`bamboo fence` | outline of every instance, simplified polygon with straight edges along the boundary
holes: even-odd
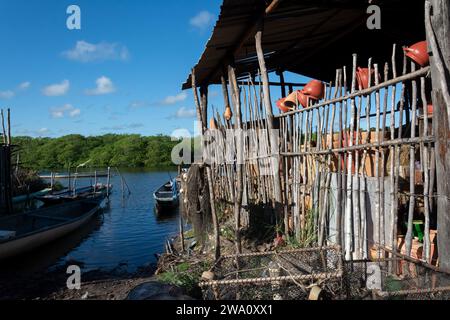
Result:
[[[227,75],[222,77],[222,90],[224,94],[224,111],[231,106],[235,115],[228,121],[226,114],[222,117],[219,110],[214,110],[205,144],[208,156],[212,188],[212,204],[223,203],[234,216],[237,243],[236,252],[241,253],[240,240],[242,231],[249,223],[248,207],[262,205],[273,207],[275,222],[285,235],[304,243],[308,229],[312,230],[313,236],[308,246],[342,245],[346,260],[369,258],[375,249],[377,259],[385,258],[380,246],[399,251],[398,238],[404,218],[406,223],[406,255],[410,256],[413,245],[413,222],[420,213],[424,220],[423,260],[432,263],[432,247],[430,231],[436,192],[434,141],[431,117],[426,106],[432,102],[429,95],[430,81],[430,67],[417,69],[394,44],[390,63],[378,64],[369,59],[365,64],[354,54],[351,68],[342,67],[336,70],[335,81],[325,84],[325,97],[314,104],[310,99],[308,106],[277,115],[272,115],[272,101],[268,78],[263,59],[259,54],[261,68],[258,76],[237,80],[233,67],[228,68]],[[371,75],[368,88],[364,89],[358,86],[357,67],[366,64]],[[397,71],[399,62],[403,61],[400,76]],[[194,76],[193,89],[197,91]],[[282,85],[282,93],[287,91]],[[218,234],[219,225],[215,221]]]

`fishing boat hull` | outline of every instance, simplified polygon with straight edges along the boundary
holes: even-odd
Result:
[[[179,203],[179,196],[177,184],[176,179],[172,179],[157,189],[153,194],[153,195],[157,208],[162,209],[169,209],[177,207]]]
[[[14,197],[13,198],[12,200],[13,204],[18,204],[34,198],[44,196],[50,193],[51,192],[51,188],[47,188],[37,192],[29,194],[30,195],[22,195]]]
[[[0,259],[10,258],[14,256],[22,254],[56,240],[74,231],[89,221],[98,211],[104,196],[95,198],[71,203],[67,203],[49,208],[36,210],[31,212],[0,219],[0,230],[5,230],[16,231],[17,235],[5,240],[0,240]],[[10,226],[17,225],[21,225],[15,230]],[[33,231],[33,225],[42,226],[37,228]],[[28,233],[23,231],[30,228]]]
[[[100,186],[102,187],[97,187],[95,193],[93,187],[86,187],[77,189],[76,192],[71,191],[67,191],[61,192],[54,194],[50,194],[42,196],[36,197],[36,199],[44,203],[45,206],[50,206],[67,202],[71,202],[80,200],[88,198],[100,194],[106,196],[107,190],[106,186]],[[109,191],[113,188],[110,186]]]

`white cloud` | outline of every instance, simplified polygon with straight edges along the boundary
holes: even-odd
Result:
[[[79,116],[81,114],[81,110],[72,106],[71,104],[66,104],[60,107],[52,108],[50,110],[51,117],[56,119],[63,118],[66,116],[68,116],[72,118]]]
[[[65,95],[68,91],[70,87],[70,83],[69,80],[63,80],[61,83],[57,84],[53,84],[48,86],[43,89],[43,94],[47,96],[60,96]]]
[[[81,110],[79,109],[74,109],[70,111],[69,114],[70,117],[76,117],[80,115],[81,114]]]
[[[181,107],[181,108],[176,111],[176,113],[170,118],[176,118],[181,119],[192,118],[196,117],[196,110],[192,108]]]
[[[190,25],[202,31],[203,31],[207,28],[213,23],[215,19],[215,15],[205,10],[200,12],[195,16],[190,19]]]
[[[10,99],[14,97],[19,91],[23,91],[28,89],[30,87],[31,83],[27,81],[18,85],[16,89],[12,90],[8,90],[0,91],[0,99]]]
[[[112,81],[108,77],[102,76],[96,80],[96,85],[98,86],[94,89],[92,89],[86,90],[86,94],[89,95],[102,95],[112,93],[116,90]]]
[[[39,128],[41,129],[37,130],[37,133],[42,135],[43,134],[47,134],[51,131],[47,128]]]
[[[19,90],[27,90],[31,85],[32,84],[28,81],[24,82],[23,82],[18,86]]]
[[[5,90],[7,91],[0,91],[0,98],[3,99],[10,99],[14,97],[15,95],[15,93],[14,92],[10,90]]]
[[[137,101],[133,101],[129,104],[129,108],[133,109],[137,109],[145,107],[149,105],[149,103],[145,101],[141,100],[135,100]]]
[[[187,96],[188,95],[184,92],[181,92],[180,94],[173,96],[167,96],[162,102],[161,100],[161,104],[166,105],[172,105],[182,101],[186,100]]]
[[[106,61],[104,60],[119,60],[123,61],[128,60],[129,56],[128,49],[124,46],[118,43],[114,43],[102,42],[95,44],[89,43],[85,41],[77,41],[77,42],[74,48],[63,52],[62,55],[68,59],[81,62]]]
[[[140,128],[144,127],[144,124],[140,123],[130,123],[132,124],[124,125],[117,125],[106,127],[102,127],[101,130],[104,131],[110,131],[108,132],[114,131],[118,131],[131,130]]]

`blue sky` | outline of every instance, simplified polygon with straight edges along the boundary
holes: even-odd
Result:
[[[54,137],[74,133],[86,135],[97,135],[107,133],[169,134],[178,127],[193,130],[193,101],[191,91],[181,92],[181,85],[190,69],[197,61],[211,32],[220,8],[221,0],[195,0],[189,1],[171,0],[161,1],[53,0],[31,1],[18,0],[10,1],[0,0],[0,38],[2,42],[0,53],[0,107],[12,109],[13,135],[48,136]],[[68,30],[66,26],[67,6],[75,4],[81,8],[81,30]],[[213,90],[210,100],[212,104],[220,104],[221,99]]]

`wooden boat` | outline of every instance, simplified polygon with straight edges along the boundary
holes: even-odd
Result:
[[[33,199],[37,197],[44,196],[50,193],[52,189],[50,188],[46,188],[39,191],[29,194],[22,195],[14,197],[13,198],[12,200],[13,204],[21,203],[31,199]]]
[[[61,204],[46,208],[0,218],[0,260],[24,253],[55,240],[68,234],[89,221],[98,210],[105,195],[99,194],[95,197]]]
[[[158,207],[166,208],[167,207],[176,207],[178,204],[179,193],[176,179],[172,179],[157,189],[153,194],[153,196],[155,200]]]
[[[106,195],[107,190],[107,186],[102,184],[98,184],[97,186],[91,186],[79,188],[78,187],[75,191],[71,190],[66,190],[53,193],[42,196],[36,197],[37,200],[42,201],[46,205],[52,205],[67,202],[80,200],[84,198],[88,198],[94,196],[99,193]],[[113,187],[110,185],[109,190]]]

